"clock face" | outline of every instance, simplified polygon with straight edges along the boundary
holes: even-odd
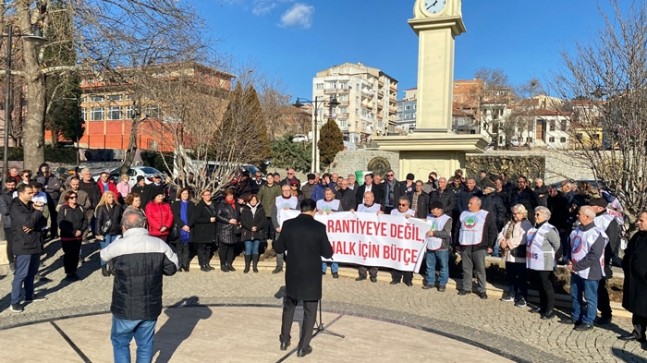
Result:
[[[424,11],[430,14],[436,14],[442,11],[445,7],[447,0],[424,0],[423,5],[423,7]]]

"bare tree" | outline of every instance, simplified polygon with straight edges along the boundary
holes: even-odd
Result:
[[[635,1],[623,14],[617,1],[612,0],[613,14],[605,14],[601,11],[605,26],[589,44],[576,44],[576,51],[571,54],[564,53],[564,68],[556,80],[556,88],[572,108],[576,125],[573,131],[579,133],[572,138],[579,151],[575,157],[581,157],[591,169],[596,179],[603,180],[611,184],[624,208],[625,222],[632,227],[639,213],[647,208],[647,129],[644,124],[647,117],[647,2]]]

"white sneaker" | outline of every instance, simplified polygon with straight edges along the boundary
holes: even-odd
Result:
[[[507,302],[514,302],[514,298],[510,296],[504,295],[500,300],[500,301]]]

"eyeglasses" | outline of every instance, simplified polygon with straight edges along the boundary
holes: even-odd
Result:
[[[70,196],[69,199],[77,199],[77,196]]]
[[[394,174],[388,174],[385,176],[390,177],[394,176]]]
[[[400,203],[399,206],[408,206],[408,204],[406,204]]]
[[[287,173],[287,175],[294,175],[294,173]]]

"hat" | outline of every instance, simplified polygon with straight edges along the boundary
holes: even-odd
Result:
[[[430,210],[436,209],[436,208],[445,210],[444,209],[444,206],[442,202],[440,201],[434,201],[430,203]]]
[[[312,180],[316,179],[316,178],[315,174],[311,173],[309,173],[308,175],[307,173],[307,178],[308,180]]]
[[[600,207],[605,208],[607,207],[608,203],[604,198],[593,198],[588,202],[589,206],[596,206]]]
[[[136,178],[137,182],[138,182],[145,179],[145,177],[141,175],[138,175]]]
[[[415,177],[413,173],[408,173],[406,177],[407,180],[415,180]]]

